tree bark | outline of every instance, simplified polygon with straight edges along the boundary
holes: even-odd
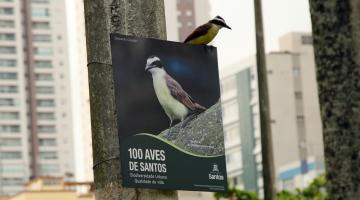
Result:
[[[117,124],[116,119],[115,103],[110,43],[110,33],[117,33],[136,36],[166,39],[164,7],[163,0],[84,0],[85,10],[87,46],[91,113],[92,132],[93,148],[94,169],[95,189],[95,195],[96,199],[107,200],[172,200],[177,199],[177,194],[175,191],[165,190],[141,189],[123,188],[122,185],[120,163],[119,157],[120,153]]]
[[[262,11],[261,0],[254,0],[255,16],[256,40],[256,46],[257,54],[256,52],[257,69],[259,92],[259,106],[261,129],[262,158],[263,169],[264,191],[264,196],[265,200],[274,200],[276,196],[275,178],[274,165],[272,136],[270,120],[270,110],[268,88],[267,74],[266,61],[264,40],[264,36],[262,15]]]
[[[330,0],[324,1],[314,0],[310,0],[310,4],[313,32],[315,53],[317,68],[317,77],[322,120],[324,133],[325,158],[327,182],[328,180],[327,188],[331,199],[347,199],[351,200],[360,198],[360,11],[360,1],[356,0]]]

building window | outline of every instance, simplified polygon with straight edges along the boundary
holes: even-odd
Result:
[[[251,71],[251,73],[250,77],[251,81],[254,81],[256,77],[254,73],[256,72]],[[252,68],[251,67],[251,69],[252,69]]]
[[[40,35],[39,34],[35,34],[34,36],[33,34],[33,41],[38,42],[51,42],[51,35],[44,34]]]
[[[51,121],[55,119],[55,114],[52,112],[38,112],[37,115],[37,119],[42,120],[51,120]]]
[[[302,115],[297,115],[297,122],[300,123],[304,123],[304,116]]]
[[[17,73],[13,72],[15,73],[9,72],[10,73],[3,72],[5,73],[0,73],[0,79],[5,80],[16,80],[17,78]]]
[[[16,60],[10,59],[0,59],[0,67],[15,67],[17,64]]]
[[[0,152],[0,159],[4,159],[5,161],[5,159],[14,160],[21,159],[22,157],[21,152],[14,151],[12,152],[13,151],[7,152],[4,151]],[[3,179],[2,180],[3,182]]]
[[[11,147],[16,146],[21,146],[21,139],[13,138],[2,138],[0,142],[0,146],[6,146],[8,147],[13,146]]]
[[[35,76],[37,81],[52,81],[53,79],[53,78],[52,74],[46,73],[37,73]]]
[[[242,158],[241,151],[237,151],[230,153],[226,155],[226,159],[227,163],[242,163]]]
[[[14,9],[13,8],[5,7],[0,7],[0,15],[12,15],[14,13]]]
[[[55,152],[40,152],[40,159],[45,160],[53,160],[58,158],[57,153]]]
[[[22,173],[24,172],[24,168],[23,165],[19,164],[5,164],[7,165],[2,165],[2,167],[0,167],[0,173]]]
[[[0,93],[17,93],[18,91],[18,86],[0,86]]]
[[[19,133],[20,131],[20,126],[18,125],[0,125],[0,133]]]
[[[0,106],[13,106],[17,105],[17,101],[15,99],[7,98],[0,98]]]
[[[50,29],[50,23],[48,22],[32,22],[32,28],[35,29],[46,30]]]
[[[6,178],[2,177],[1,181],[3,186],[21,186],[25,183],[24,182],[22,178]]]
[[[55,105],[55,101],[52,99],[40,99],[42,100],[37,100],[37,106],[40,107],[54,107]]]
[[[297,91],[296,93],[295,91],[295,98],[298,100],[302,99],[302,92]]]
[[[54,91],[54,87],[50,86],[37,86],[36,89],[36,93],[39,94],[52,94],[56,93]]]
[[[34,54],[37,55],[52,55],[53,53],[53,52],[52,48],[46,47],[35,47],[34,50]]]
[[[15,26],[15,22],[11,20],[0,20],[0,27],[3,28],[14,28]]]
[[[232,101],[224,103],[223,106],[222,110],[223,114],[224,123],[226,123],[237,120],[239,116],[238,110],[239,112],[238,104],[237,100],[232,100]]]
[[[35,17],[48,17],[50,16],[49,9],[45,8],[32,8],[32,16]]]
[[[35,67],[40,68],[50,68],[54,67],[52,65],[52,61],[48,60],[35,60]]]
[[[233,178],[232,179],[234,185],[243,185],[242,177],[243,176],[239,175]]]
[[[40,167],[40,171],[41,175],[45,176],[48,175],[52,175],[60,172],[60,168],[59,165],[53,164],[41,164]]]
[[[293,67],[293,75],[296,77],[300,76],[300,67],[296,66],[297,67]]]
[[[45,179],[43,182],[43,184],[47,186],[51,186],[60,185],[61,183],[61,179]]]
[[[52,138],[45,138],[47,139],[43,138],[45,139],[39,139],[39,145],[42,146],[52,146],[50,147],[56,146],[56,139]]]
[[[3,41],[14,41],[15,39],[15,34],[13,33],[0,33],[0,40]]]
[[[36,128],[38,128],[38,132],[41,133],[54,133],[56,132],[55,127],[54,125],[40,125]]]
[[[39,4],[48,4],[49,2],[49,0],[31,0],[32,3]]]
[[[191,10],[187,10],[186,13],[187,16],[192,16],[192,11]]]
[[[312,45],[313,44],[313,40],[312,36],[302,36],[301,38],[303,46],[304,45]]]
[[[229,143],[230,142],[240,141],[241,140],[240,135],[240,128],[238,123],[235,124],[230,126],[225,126],[224,128],[224,132],[225,142]]]
[[[0,54],[14,54],[16,53],[16,49],[15,47],[5,46],[0,46]]]
[[[0,112],[0,120],[6,120],[17,119],[21,118],[19,116],[19,113],[17,112],[8,112],[2,111],[4,112]]]
[[[232,91],[232,92],[236,90],[236,77],[235,76],[221,80],[221,91],[225,94]]]

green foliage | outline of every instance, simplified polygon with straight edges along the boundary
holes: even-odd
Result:
[[[313,180],[309,185],[309,186],[305,188],[302,190],[298,189],[294,192],[285,191],[285,190],[281,191],[277,193],[277,200],[328,200],[330,199],[327,193],[326,192],[326,180],[325,175],[321,175]],[[237,188],[233,187],[229,187],[228,192],[226,193],[222,193],[218,192],[214,194],[215,199],[218,200],[221,198],[226,198],[230,200],[260,200],[256,193],[237,189]]]
[[[326,180],[325,175],[321,175],[313,180],[308,187],[304,188],[303,190],[297,189],[295,193],[294,193],[287,191],[282,191],[277,194],[277,199],[280,200],[329,200],[329,196],[326,192]]]
[[[227,193],[222,193],[218,192],[214,194],[215,199],[218,200],[221,198],[227,198],[233,200],[260,200],[260,199],[255,192],[251,192],[238,189],[236,187],[232,187],[230,188],[229,188]]]

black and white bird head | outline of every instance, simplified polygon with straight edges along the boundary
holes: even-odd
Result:
[[[230,29],[232,28],[228,26],[223,18],[219,16],[216,16],[216,17],[209,21],[209,22],[218,26],[222,28],[226,28]]]
[[[161,63],[160,58],[159,58],[156,56],[151,56],[149,57],[148,58],[146,64],[145,71],[150,71],[148,72],[153,73],[159,70],[164,70],[163,68],[163,64]]]

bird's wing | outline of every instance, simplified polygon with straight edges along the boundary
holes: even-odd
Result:
[[[198,104],[193,100],[189,94],[184,91],[179,83],[170,76],[166,74],[165,79],[168,87],[172,96],[179,101],[184,105],[190,110],[192,111],[199,110],[205,110],[207,109]]]
[[[211,27],[211,24],[209,23],[205,23],[207,24],[204,24],[195,29],[185,40],[184,43],[186,43],[202,35],[205,35]]]

